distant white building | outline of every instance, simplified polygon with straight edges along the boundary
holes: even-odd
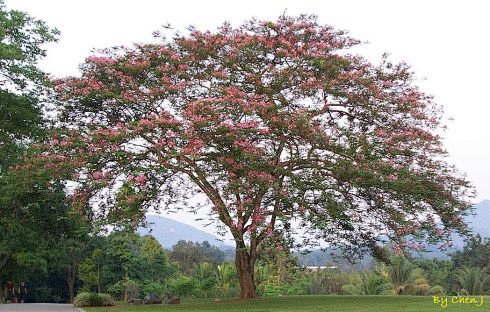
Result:
[[[307,270],[312,272],[321,271],[328,269],[336,269],[339,267],[335,265],[331,265],[333,266],[307,266],[305,267]]]

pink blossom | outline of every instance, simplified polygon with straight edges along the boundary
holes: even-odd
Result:
[[[93,63],[99,65],[106,66],[114,64],[116,61],[112,58],[108,57],[96,56],[91,56],[87,58],[86,57],[86,62],[89,63]]]
[[[124,90],[123,97],[124,99],[128,101],[133,101],[134,99],[134,97],[126,90],[125,92]]]
[[[256,224],[262,224],[265,220],[265,215],[255,212],[252,216],[252,222]]]
[[[395,175],[391,174],[387,176],[387,180],[390,181],[397,181],[398,179],[399,178]]]
[[[401,256],[403,253],[403,251],[400,245],[396,243],[393,243],[394,250],[397,256]]]
[[[141,175],[136,176],[134,179],[135,182],[139,184],[144,184],[147,180],[146,176],[143,174],[139,174]]]
[[[412,242],[408,242],[406,245],[410,248],[416,249],[418,250],[423,249],[424,245],[420,243]]]
[[[241,204],[238,204],[237,207],[237,211],[241,212],[245,211],[245,207]]]
[[[151,126],[153,125],[152,121],[151,121],[147,119],[142,119],[140,120],[138,125],[141,126]]]
[[[103,178],[104,178],[104,173],[100,171],[95,171],[97,172],[93,172],[91,175],[94,180],[99,180]]]
[[[247,141],[237,141],[236,140],[235,145],[243,148],[251,147],[255,146],[253,144]]]

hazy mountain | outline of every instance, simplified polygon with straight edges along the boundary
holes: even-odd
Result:
[[[474,214],[466,217],[465,220],[469,225],[474,235],[478,234],[483,237],[490,237],[490,228],[489,224],[490,216],[490,200],[486,200],[474,205]],[[318,250],[313,250],[310,254],[302,255],[298,255],[298,259],[299,263],[305,266],[321,266],[333,262],[344,269],[350,265],[343,259],[338,257],[339,253],[338,252],[327,248],[325,252]],[[465,243],[463,238],[453,233],[452,238],[454,247],[444,251],[439,250],[436,246],[427,246],[426,248],[427,252],[419,254],[415,252],[413,254],[414,257],[430,258],[449,259],[449,254],[461,249],[462,249]],[[354,269],[361,269],[372,262],[372,258],[370,256],[366,256],[359,264],[350,267]]]
[[[473,206],[474,210],[474,214],[469,216],[465,217],[466,222],[472,230],[473,235],[478,234],[483,237],[490,237],[490,228],[488,225],[490,218],[490,200],[485,200]],[[453,244],[454,248],[450,253],[463,248],[465,243],[465,238],[455,234],[452,235]]]
[[[137,232],[143,235],[150,233],[161,243],[164,248],[170,248],[180,240],[200,242],[207,241],[211,244],[229,252],[228,259],[233,255],[233,247],[222,243],[217,236],[208,233],[200,230],[194,227],[165,217],[153,215],[148,215],[147,221],[153,224],[146,228],[139,228]],[[490,219],[490,200],[484,200],[474,206],[474,215],[464,218],[473,230],[474,234],[479,234],[483,237],[490,237],[490,227],[488,223]],[[347,265],[344,260],[333,257],[332,253],[338,253],[330,250],[323,252],[318,250],[303,256],[299,255],[299,261],[302,265],[309,266],[314,266],[323,265],[328,262],[335,262],[341,266]],[[421,256],[427,258],[450,258],[447,254],[463,248],[464,244],[464,239],[453,234],[454,248],[447,251],[441,251],[434,247],[428,247],[428,251]],[[360,268],[366,266],[372,259],[366,256],[360,264]]]
[[[484,200],[474,206],[475,210],[475,216],[467,216],[466,220],[471,228],[472,228],[475,234],[477,233],[484,237],[490,237],[490,228],[489,224],[490,220],[490,200]]]
[[[218,237],[216,236],[200,230],[192,226],[165,217],[153,215],[147,215],[147,221],[151,224],[146,228],[138,228],[138,233],[142,235],[150,234],[156,238],[164,248],[169,249],[180,240],[199,242],[207,241],[212,245],[222,248],[230,247],[220,242]]]

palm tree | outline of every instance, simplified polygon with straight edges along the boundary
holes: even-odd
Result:
[[[198,266],[195,276],[197,280],[199,289],[201,291],[205,298],[208,298],[209,292],[213,289],[216,284],[216,276],[213,269],[213,264],[206,262],[201,262]]]
[[[237,285],[237,273],[235,265],[232,263],[225,263],[218,265],[217,276],[217,281],[218,287],[222,292],[222,296],[227,296]]]
[[[346,285],[342,287],[342,291],[354,295],[378,295],[382,294],[387,290],[388,286],[382,276],[374,272],[362,272],[360,279],[357,283],[353,284]]]
[[[490,276],[487,272],[487,268],[482,269],[475,267],[464,267],[456,272],[457,277],[458,285],[460,287],[460,291],[464,290],[470,295],[483,295],[487,289],[486,290],[486,285],[490,278]]]
[[[428,282],[425,271],[419,268],[414,269],[407,259],[403,257],[393,257],[391,263],[390,267],[383,264],[378,266],[376,270],[379,275],[383,276],[390,286],[390,290],[389,293],[397,295],[430,295],[443,294],[444,290],[443,287],[438,285],[432,286]]]
[[[405,294],[407,289],[413,281],[412,268],[409,262],[403,257],[396,257],[392,259],[392,262],[389,268],[389,277],[393,292],[398,295]]]

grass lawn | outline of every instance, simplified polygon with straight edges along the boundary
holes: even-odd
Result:
[[[119,304],[113,307],[83,308],[88,312],[108,312],[131,311],[145,312],[162,311],[214,311],[259,312],[282,311],[308,312],[327,311],[384,312],[417,312],[450,311],[490,311],[490,297],[484,297],[482,305],[480,297],[475,297],[478,303],[451,303],[452,297],[443,297],[448,298],[447,307],[443,307],[439,304],[435,304],[433,297],[413,296],[290,296],[286,297],[271,297],[254,300],[244,301],[236,299],[224,299],[218,302],[211,299],[182,299],[180,305],[137,305]]]

